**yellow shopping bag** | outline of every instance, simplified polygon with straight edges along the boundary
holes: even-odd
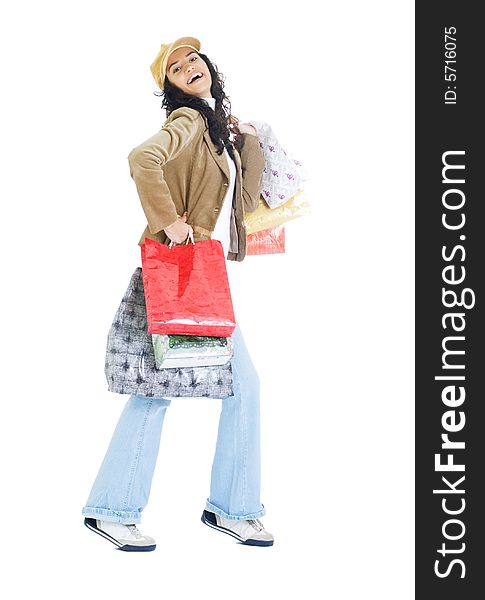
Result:
[[[295,194],[284,204],[276,208],[269,208],[265,201],[261,197],[259,205],[255,211],[250,213],[246,213],[245,218],[246,232],[248,235],[262,230],[271,228],[307,214],[310,212],[310,206],[306,198],[305,191],[302,189]]]

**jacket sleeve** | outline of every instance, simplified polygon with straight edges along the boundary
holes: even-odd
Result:
[[[260,147],[258,137],[254,135],[245,133],[243,134],[244,143],[240,154],[241,158],[242,178],[242,191],[243,203],[245,212],[254,212],[259,205],[262,177],[265,164],[263,153]]]
[[[184,107],[176,110],[169,117],[160,131],[136,147],[129,153],[128,158],[131,176],[135,182],[138,194],[147,220],[150,233],[155,234],[176,221],[178,215],[167,184],[164,178],[162,166],[169,160],[176,158],[190,143],[197,133],[199,113],[193,109]]]

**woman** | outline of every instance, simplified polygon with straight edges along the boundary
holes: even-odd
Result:
[[[196,240],[219,239],[228,260],[243,261],[246,251],[244,212],[255,210],[258,205],[264,161],[255,129],[250,125],[238,123],[230,114],[230,104],[223,90],[223,79],[207,57],[200,53],[200,42],[191,36],[163,45],[151,66],[151,71],[164,96],[162,107],[167,108],[167,118],[161,130],[131,151],[128,157],[130,168],[148,223],[139,243],[148,237],[163,243],[184,243],[191,233]],[[237,325],[233,335],[234,354],[232,359],[233,395],[223,398],[215,456],[212,468],[210,494],[200,520],[213,529],[228,534],[247,545],[269,546],[273,544],[273,536],[265,530],[259,519],[265,512],[260,496],[259,380]],[[135,525],[141,521],[140,513],[147,504],[165,412],[172,401],[168,398],[131,395],[116,428],[110,445],[83,511],[86,526],[125,551],[151,551],[156,547],[154,539],[141,533]]]

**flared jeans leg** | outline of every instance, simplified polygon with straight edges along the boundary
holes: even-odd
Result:
[[[260,501],[260,433],[259,380],[238,326],[232,335],[235,352],[231,361],[233,377],[233,395],[223,399],[216,446],[211,475],[210,495],[205,508],[226,518],[239,520],[259,517],[266,513]],[[132,395],[129,399],[119,419],[107,451],[85,506],[82,511],[84,516],[127,524],[141,522],[141,513],[147,504],[159,448],[162,428],[166,410],[171,400]]]
[[[217,442],[212,468],[210,494],[206,504],[206,509],[228,519],[240,520],[260,517],[266,513],[260,501],[261,471],[260,464],[260,390],[259,379],[238,325],[233,334],[234,353],[231,361],[233,381],[233,395],[222,400]]]
[[[127,402],[117,424],[107,451],[85,506],[81,512],[84,516],[127,524],[141,522],[141,513],[148,501],[155,466],[159,449],[161,433],[166,410],[171,400],[132,395]]]

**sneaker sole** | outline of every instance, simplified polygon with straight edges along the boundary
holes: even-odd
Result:
[[[114,544],[118,549],[122,551],[133,552],[147,552],[155,550],[156,544],[153,545],[143,546],[123,545],[117,540],[105,532],[99,529],[96,524],[96,519],[89,518],[85,518],[84,523],[87,528]]]
[[[206,525],[216,530],[229,535],[233,537],[237,540],[243,545],[258,546],[262,547],[272,546],[274,542],[273,540],[257,540],[251,539],[245,540],[240,536],[232,531],[220,526],[215,525],[206,519],[204,513],[203,513],[201,517],[201,521]]]

